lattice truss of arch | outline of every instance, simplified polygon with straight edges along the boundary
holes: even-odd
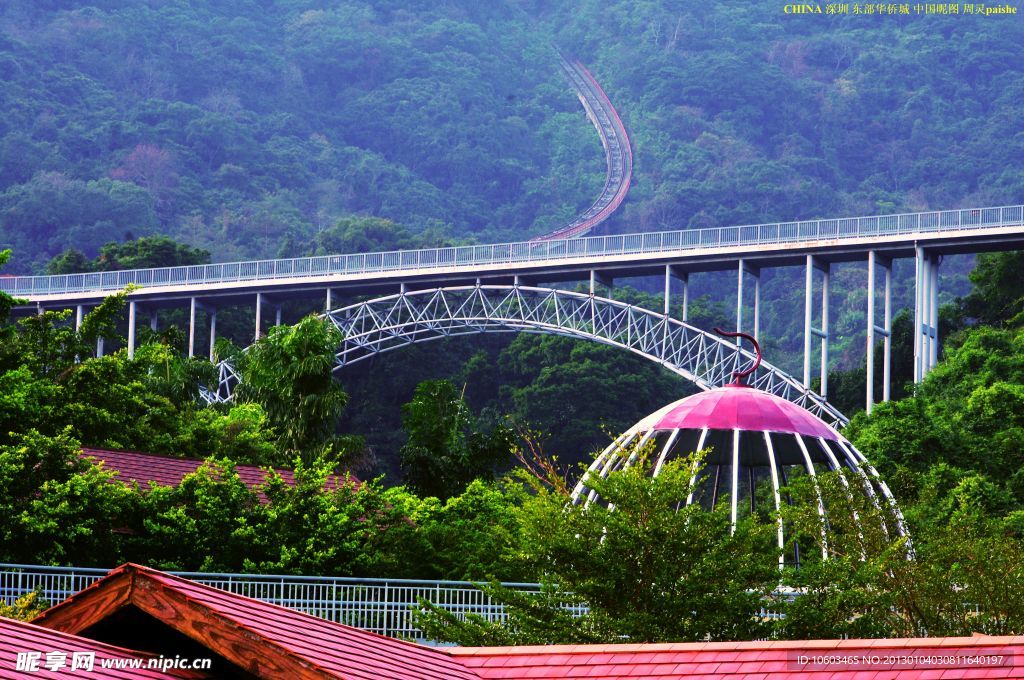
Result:
[[[583,293],[535,287],[482,285],[405,292],[354,304],[324,314],[345,336],[336,355],[336,370],[370,357],[415,343],[480,332],[536,332],[583,338],[626,349],[661,364],[706,390],[732,382],[732,372],[753,363],[755,356],[732,342],[656,312],[622,302]],[[847,419],[823,398],[768,362],[764,362],[747,381],[750,385],[796,403],[835,426],[846,425]],[[219,383],[215,390],[202,390],[207,402],[229,401],[241,377],[229,362],[221,362]]]

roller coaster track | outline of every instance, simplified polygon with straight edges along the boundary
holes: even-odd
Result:
[[[571,223],[552,232],[532,239],[536,241],[570,238],[585,235],[614,212],[622,202],[630,186],[633,159],[630,141],[621,120],[606,94],[589,71],[578,61],[570,62],[559,54],[562,69],[574,88],[589,118],[599,133],[605,151],[607,170],[605,185],[597,200]]]

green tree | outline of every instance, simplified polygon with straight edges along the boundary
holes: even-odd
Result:
[[[524,566],[517,556],[520,516],[519,509],[529,496],[522,485],[505,479],[490,483],[477,478],[469,484],[461,494],[451,497],[427,512],[419,519],[420,531],[430,548],[430,561],[429,570],[436,578],[459,580],[485,580],[520,581],[535,578],[535,573]]]
[[[664,464],[658,476],[650,476],[652,462],[643,454],[636,465],[587,482],[599,493],[601,503],[570,505],[564,480],[553,480],[554,488],[534,483],[535,496],[523,505],[520,554],[549,583],[544,597],[534,598],[493,586],[488,590],[510,608],[510,626],[501,626],[470,617],[464,622],[433,607],[427,607],[420,624],[433,637],[462,644],[540,644],[628,640],[634,642],[751,639],[765,634],[769,628],[756,616],[779,579],[773,526],[745,519],[731,533],[729,516],[724,511],[706,512],[696,504],[679,507],[679,501],[688,495],[693,474],[700,469],[700,456]],[[574,618],[564,605],[584,605],[585,612]]]
[[[48,564],[74,563],[83,566],[105,566],[123,561],[122,537],[118,530],[127,524],[136,512],[137,496],[123,485],[109,484],[110,474],[79,458],[80,444],[65,433],[52,437],[30,430],[13,438],[10,444],[0,446],[0,512],[4,519],[0,524],[0,554],[5,562]]]
[[[424,382],[417,386],[413,399],[402,407],[403,424],[409,439],[400,452],[400,462],[407,484],[418,493],[443,499],[461,493],[472,480],[483,477],[493,478],[495,468],[509,459],[513,438],[510,428],[502,424],[495,425],[488,431],[473,417],[463,396],[452,382],[444,380]]]
[[[238,401],[258,403],[265,410],[271,426],[278,434],[278,443],[283,455],[289,459],[298,454],[309,463],[327,447],[329,455],[336,456],[343,452],[344,442],[335,435],[335,427],[348,398],[340,384],[334,381],[335,351],[341,340],[341,333],[331,323],[309,315],[294,326],[276,326],[246,352],[237,355],[238,366],[243,378],[236,393]]]
[[[961,308],[964,314],[982,324],[999,326],[1012,323],[1016,325],[1020,323],[1019,315],[1024,309],[1024,252],[987,253],[978,255],[976,265],[969,277],[975,288],[961,302]]]
[[[210,458],[195,472],[185,476],[176,487],[156,487],[144,490],[140,496],[142,503],[141,522],[133,547],[134,554],[143,556],[146,562],[163,569],[218,571],[240,570],[245,559],[251,558],[256,527],[263,518],[259,497],[238,476],[231,460]]]
[[[47,266],[47,274],[63,274],[100,271],[179,266],[209,263],[210,259],[210,252],[179,243],[164,235],[141,237],[133,241],[127,241],[122,243],[110,242],[103,245],[98,256],[90,260],[78,250],[68,249],[52,260]]]
[[[271,479],[265,490],[269,502],[262,510],[264,518],[256,528],[243,565],[245,571],[304,574],[339,574],[378,577],[421,577],[426,566],[423,557],[430,551],[418,531],[417,520],[421,513],[421,501],[400,487],[384,489],[378,480],[363,482],[352,479],[334,477],[329,465],[319,460],[307,466],[300,461],[295,470],[296,486],[290,487],[278,478]]]

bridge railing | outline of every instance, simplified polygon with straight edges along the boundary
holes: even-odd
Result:
[[[188,572],[167,572],[222,590],[305,612],[326,619],[385,635],[425,642],[427,637],[413,624],[413,608],[423,599],[457,615],[475,614],[491,621],[504,621],[504,608],[470,582],[456,581],[359,578]],[[56,604],[96,582],[109,572],[104,569],[42,566],[0,563],[0,601],[11,605],[18,597],[37,590],[49,605]],[[525,592],[540,593],[539,583],[504,583],[508,587]]]
[[[1024,224],[1024,205],[776,223],[537,241],[311,257],[60,275],[0,277],[0,290],[15,295],[40,295],[120,290],[130,284],[146,287],[196,286],[245,281],[304,278],[535,262],[619,255],[685,251],[720,247],[845,240],[876,236],[923,234],[942,231],[973,230]]]

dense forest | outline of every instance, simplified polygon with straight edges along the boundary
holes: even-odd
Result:
[[[352,214],[384,216],[428,240],[442,237],[488,241],[529,237],[570,218],[598,194],[604,171],[599,142],[558,68],[554,45],[589,65],[622,114],[634,142],[637,178],[621,214],[607,228],[619,231],[670,229],[802,218],[1013,203],[1024,191],[1024,174],[1019,170],[1024,27],[1014,19],[955,16],[787,16],[773,3],[726,2],[698,5],[679,0],[591,2],[351,1],[176,2],[11,0],[0,7],[0,101],[6,114],[0,125],[0,243],[18,250],[17,270],[41,269],[52,256],[73,245],[91,256],[110,238],[159,232],[210,250],[216,260],[308,253],[317,232]]]
[[[52,258],[65,252],[59,272],[80,268],[106,244],[160,233],[206,251],[212,261],[528,238],[566,222],[597,196],[605,171],[599,140],[558,69],[556,48],[587,63],[620,111],[632,138],[636,163],[633,186],[622,209],[600,229],[607,232],[688,228],[774,220],[1015,203],[1024,195],[1019,100],[1024,88],[1024,27],[1012,19],[959,16],[792,16],[770,3],[721,2],[708,6],[679,1],[433,3],[412,1],[78,2],[11,0],[0,7],[0,177],[0,246],[15,249],[10,272],[43,272]],[[407,400],[419,379],[464,381],[480,351],[503,368],[494,381],[466,387],[478,410],[527,411],[521,391],[551,392],[517,351],[562,365],[576,349],[558,340],[468,343],[430,352],[453,356],[432,373],[417,371],[364,415],[359,398],[349,417],[392,433],[400,422],[396,405]],[[762,338],[769,360],[796,373],[801,339],[791,310],[802,305],[796,272],[764,272]],[[855,369],[864,354],[863,266],[842,266],[835,274],[832,362],[837,369]],[[624,413],[600,405],[599,417],[613,430],[680,393],[675,387],[658,391]],[[732,280],[699,275],[692,284],[724,318]],[[944,262],[943,301],[966,293],[969,259]],[[628,361],[607,372],[649,385],[649,375]],[[905,266],[898,264],[897,307],[910,303]],[[414,352],[388,374],[427,364]],[[106,259],[103,269],[147,261]],[[599,437],[571,442],[592,447]],[[352,376],[354,394],[365,379]]]
[[[449,381],[422,381],[400,410],[406,438],[399,455],[405,486],[388,485],[380,478],[328,483],[330,473],[365,455],[364,441],[336,433],[339,417],[351,398],[330,374],[338,330],[315,316],[274,328],[237,361],[244,387],[234,404],[206,407],[198,400],[198,385],[212,377],[213,364],[184,356],[167,335],[148,334],[132,359],[123,351],[95,357],[97,337],[115,343],[126,294],[110,298],[74,330],[65,310],[0,325],[0,562],[105,565],[131,560],[164,568],[391,577],[542,581],[545,593],[535,598],[492,584],[486,588],[510,609],[507,626],[460,620],[428,606],[419,623],[433,637],[470,645],[567,642],[960,635],[979,631],[1007,634],[1024,631],[1024,359],[1024,263],[1019,253],[983,256],[971,276],[976,288],[956,308],[975,322],[949,334],[944,359],[914,393],[856,416],[845,432],[882,472],[899,501],[911,538],[897,538],[880,528],[894,518],[863,495],[858,503],[836,472],[789,481],[782,516],[805,555],[798,568],[778,569],[774,514],[751,513],[731,532],[725,504],[710,513],[697,504],[677,510],[702,462],[700,456],[668,463],[651,478],[649,452],[637,450],[638,465],[589,482],[613,506],[568,504],[569,493],[582,469],[566,469],[544,453],[541,435],[513,419],[490,423],[468,405],[463,388]],[[174,487],[116,483],[115,472],[80,458],[82,442],[101,447],[143,448],[168,455],[209,455],[206,465]],[[233,471],[236,463],[295,466],[295,486],[274,475],[259,491],[247,487]],[[3,613],[29,617],[41,604],[36,596]],[[819,487],[829,511],[826,541],[816,500]],[[805,593],[795,599],[774,596],[780,581]],[[568,603],[587,604],[587,614],[576,619],[563,608]],[[757,615],[765,605],[786,616],[776,620]],[[0,295],[0,317],[13,302]]]
[[[446,0],[210,0],[8,0],[0,5],[0,247],[6,274],[71,272],[526,239],[567,223],[596,197],[605,178],[601,143],[558,68],[557,51],[577,57],[593,71],[622,116],[635,148],[634,181],[626,201],[599,233],[681,229],[804,218],[1015,204],[1024,201],[1024,25],[1008,16],[785,16],[781,4],[674,0]],[[907,516],[918,561],[905,560],[907,546],[850,535],[830,548],[835,558],[782,577],[811,594],[788,606],[786,624],[753,626],[749,613],[778,582],[776,567],[752,556],[764,551],[765,527],[752,525],[723,541],[721,516],[660,515],[686,471],[672,468],[658,484],[629,471],[606,480],[624,518],[658,516],[669,533],[645,534],[624,520],[617,542],[573,542],[608,531],[610,519],[564,512],[566,490],[596,448],[646,414],[694,389],[662,368],[614,348],[550,336],[494,335],[415,346],[329,376],[336,331],[294,305],[260,343],[242,354],[252,335],[248,310],[223,309],[218,355],[236,357],[246,384],[234,405],[202,408],[196,390],[214,376],[210,362],[185,357],[182,311],[161,310],[159,332],[143,331],[133,359],[124,352],[124,294],[111,298],[74,330],[68,311],[8,319],[9,298],[0,305],[0,561],[109,566],[128,559],[167,568],[545,581],[557,585],[542,611],[506,592],[515,627],[500,631],[425,615],[438,636],[470,643],[918,634],[1024,631],[1024,459],[1023,279],[1019,254],[946,258],[941,268],[943,361],[920,387],[909,386],[911,319],[903,309],[894,322],[895,401],[863,414],[865,265],[842,265],[833,270],[831,401],[854,418],[846,433],[889,481]],[[775,269],[762,274],[762,340],[769,361],[796,373],[802,344],[802,272]],[[77,457],[82,444],[213,459],[176,488],[133,490]],[[735,274],[693,276],[690,321],[701,328],[733,326]],[[262,501],[230,472],[240,463],[297,466],[297,487],[271,482]],[[663,605],[672,578],[702,587],[671,595],[678,612],[716,609],[714,617],[665,629],[644,606]],[[595,576],[584,557],[608,571],[625,553],[668,580],[644,584]],[[703,564],[677,557],[681,549],[740,559],[723,596]],[[627,280],[609,295],[660,310],[659,289]],[[581,623],[559,615],[566,588],[587,598],[594,615]],[[911,300],[907,262],[896,262],[896,310]],[[329,471],[348,468],[365,481],[323,490]],[[988,613],[971,619],[961,605],[966,597]],[[99,337],[106,338],[107,356],[94,356]]]

